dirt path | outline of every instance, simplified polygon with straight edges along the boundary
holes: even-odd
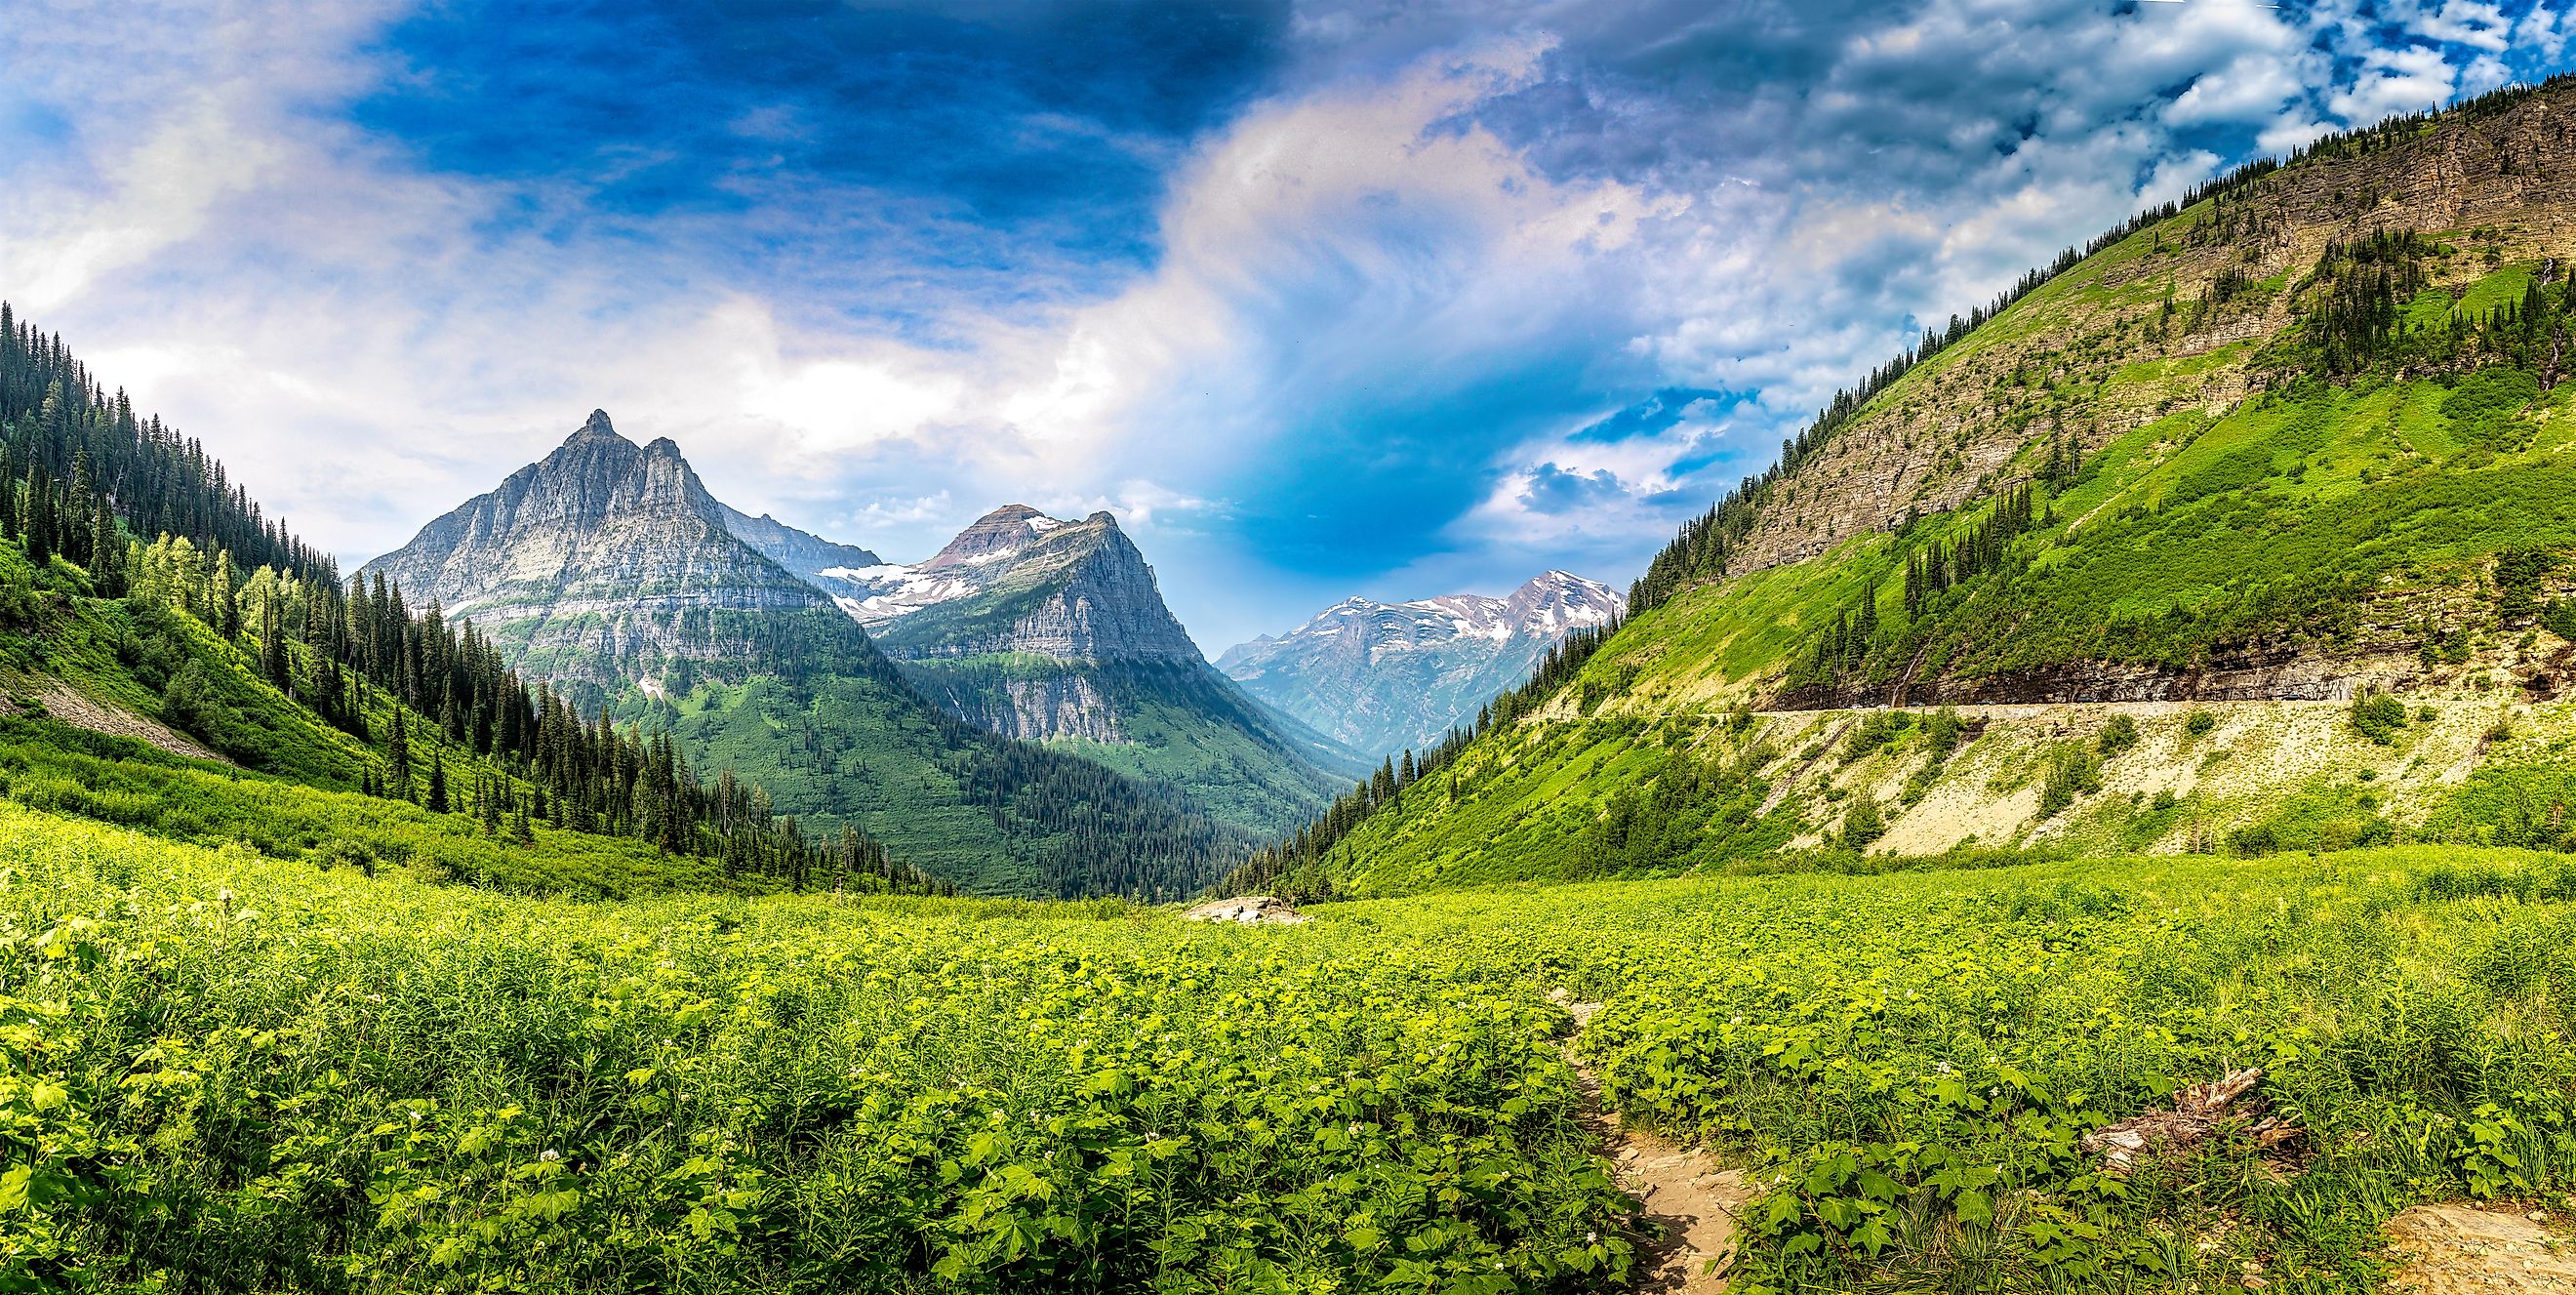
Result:
[[[1583,1092],[1587,1123],[1597,1129],[1621,1187],[1642,1201],[1644,1220],[1662,1233],[1641,1243],[1637,1291],[1644,1295],[1714,1295],[1724,1289],[1724,1282],[1708,1269],[1733,1255],[1734,1213],[1754,1195],[1740,1171],[1722,1168],[1703,1153],[1648,1131],[1622,1128],[1618,1113],[1600,1109],[1598,1076],[1574,1055],[1573,1043],[1602,1005],[1575,1001],[1561,988],[1550,996],[1575,1016],[1576,1034],[1567,1040],[1566,1055]]]
[[[2387,1225],[2394,1249],[2407,1259],[2389,1282],[2389,1290],[2414,1295],[2484,1295],[2491,1292],[2576,1292],[2576,1239],[2551,1236],[2536,1219],[2508,1212],[2451,1205],[2428,1205],[2407,1209]]]

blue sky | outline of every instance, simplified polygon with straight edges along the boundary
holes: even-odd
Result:
[[[346,3],[16,0],[0,12],[0,293],[227,459],[261,499],[351,563],[385,549],[607,408],[630,436],[677,438],[720,498],[909,561],[994,505],[1117,511],[1156,563],[1172,606],[1211,652],[1342,598],[1501,590],[1552,565],[1624,584],[1676,525],[1768,458],[1832,390],[2068,244],[2232,165],[2336,129],[2567,68],[2573,18],[2538,0],[2265,7],[2224,0],[1931,0],[1899,5],[1783,0],[1232,3]]]

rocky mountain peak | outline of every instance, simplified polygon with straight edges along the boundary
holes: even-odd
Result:
[[[1067,524],[1023,504],[1014,503],[992,510],[958,534],[942,550],[920,566],[927,569],[986,563],[1024,550],[1042,536]]]
[[[1550,570],[1524,583],[1504,600],[1509,622],[1525,632],[1547,633],[1552,630],[1593,627],[1605,624],[1624,606],[1624,597],[1607,585],[1558,570]]]
[[[656,672],[671,660],[739,660],[751,652],[748,622],[735,617],[716,629],[715,613],[769,613],[830,607],[827,597],[727,530],[725,507],[709,495],[674,442],[661,438],[642,448],[617,433],[604,412],[595,411],[581,428],[541,461],[514,472],[499,487],[428,523],[410,543],[361,569],[397,581],[413,599],[439,602],[451,616],[476,618],[532,676],[616,686]]]

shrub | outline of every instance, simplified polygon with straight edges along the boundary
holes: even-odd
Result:
[[[2213,713],[2205,710],[2193,710],[2184,721],[2184,732],[2191,737],[2199,737],[2210,733],[2215,727],[2216,717]]]
[[[2045,775],[2037,814],[2040,819],[2050,818],[2069,807],[2079,795],[2099,790],[2099,765],[2093,755],[2079,746],[2066,743],[2053,753]]]
[[[2349,723],[2354,730],[2380,746],[2393,745],[2395,736],[2408,721],[2408,711],[2395,697],[2366,687],[2353,697],[2349,713]]]
[[[1855,798],[1845,816],[1841,834],[1843,843],[1853,851],[1861,851],[1885,835],[1886,826],[1877,801],[1874,796],[1862,795]]]
[[[2113,758],[2135,746],[2141,740],[2137,724],[2131,716],[2122,713],[2113,715],[2100,732],[2097,744],[2104,759]]]

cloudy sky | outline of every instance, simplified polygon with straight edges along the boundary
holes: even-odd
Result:
[[[1210,652],[1347,596],[1503,590],[1550,565],[1625,584],[1676,523],[1754,468],[1836,387],[2066,245],[2253,155],[2570,66],[2568,0],[2257,6],[2238,0],[1564,0],[1085,3],[918,3],[392,0],[8,0],[0,20],[0,293],[151,409],[206,440],[272,509],[353,566],[540,454],[601,406],[636,440],[673,436],[724,500],[911,561],[996,504],[1117,512],[1156,563],[1171,603]]]

